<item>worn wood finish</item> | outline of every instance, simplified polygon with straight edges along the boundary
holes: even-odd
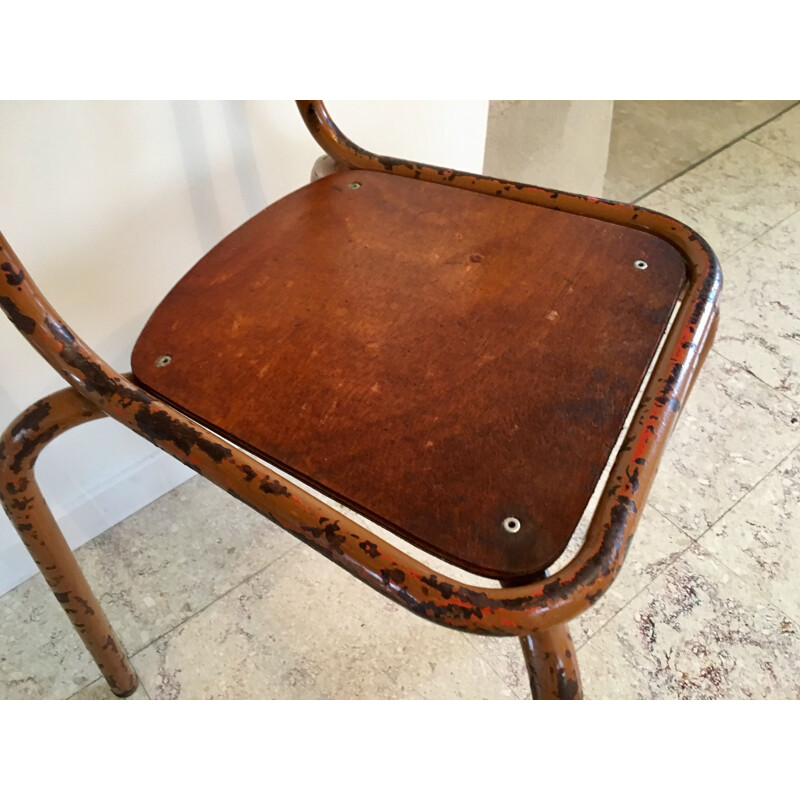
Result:
[[[685,263],[674,247],[653,235],[599,221],[404,178],[355,171],[330,175],[273,204],[225,239],[179,282],[151,317],[133,351],[132,369],[140,384],[220,433],[450,562],[489,576],[528,575],[551,564],[562,553],[595,487],[666,324],[686,274]],[[520,520],[521,530],[511,534],[502,526],[506,517]],[[157,366],[166,353],[171,363]]]
[[[122,697],[132,694],[138,686],[138,679],[104,612],[94,595],[43,496],[34,475],[34,467],[41,450],[59,435],[75,426],[104,416],[103,412],[73,389],[68,388],[43,399],[20,415],[8,428],[0,439],[0,499],[6,512],[40,571],[114,693]]]

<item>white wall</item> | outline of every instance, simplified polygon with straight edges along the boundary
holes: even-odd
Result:
[[[149,313],[177,280],[217,241],[269,203],[306,183],[314,160],[321,154],[291,101],[205,102],[0,102],[0,228],[44,294],[80,336],[119,371],[128,371],[130,350]],[[36,469],[43,490],[72,547],[77,547],[194,474],[112,420],[100,420],[70,431],[45,449]],[[328,102],[334,120],[358,143],[374,151],[474,171],[482,171],[488,102]],[[30,403],[65,385],[5,318],[0,317],[0,426],[5,426]],[[0,514],[0,595],[34,573],[36,568],[5,516]]]
[[[496,177],[516,180],[539,186],[594,196],[603,196],[614,107],[613,101],[597,100],[566,101],[562,100],[534,101],[492,101],[490,105],[484,169],[485,173]]]

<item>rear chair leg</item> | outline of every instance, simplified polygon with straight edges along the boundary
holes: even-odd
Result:
[[[47,505],[35,480],[33,468],[39,454],[46,444],[65,431],[79,424],[102,417],[103,413],[88,402],[75,389],[69,388],[42,399],[17,418],[0,438],[0,498],[8,515],[48,584],[89,651],[114,694],[124,698],[133,693],[138,685],[138,679],[106,617],[88,585],[73,554]]]
[[[532,697],[533,700],[563,699],[576,700],[583,699],[582,687],[575,649],[567,625],[562,623],[519,637],[528,673]],[[507,579],[500,582],[503,587],[512,587],[534,582],[546,576],[548,572],[544,571],[534,575],[522,578]]]
[[[566,624],[560,624],[519,638],[528,672],[533,699],[583,699],[580,675],[574,646]]]

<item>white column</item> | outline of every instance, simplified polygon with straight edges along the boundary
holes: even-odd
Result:
[[[608,157],[614,101],[587,101],[492,101],[490,105],[484,166],[484,173],[494,177],[523,182],[544,187],[602,197]]]

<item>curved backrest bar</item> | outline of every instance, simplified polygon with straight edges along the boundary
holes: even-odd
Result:
[[[592,604],[608,588],[621,565],[661,453],[710,340],[721,276],[714,255],[701,239],[672,219],[642,209],[552,192],[551,201],[563,198],[564,209],[630,225],[630,214],[643,217],[636,227],[676,231],[676,236],[663,235],[668,241],[687,239],[690,280],[688,291],[628,434],[628,440],[616,460],[608,484],[592,520],[585,544],[572,562],[553,575],[519,587],[490,589],[463,584],[433,570],[373,535],[369,531],[154,397],[111,368],[74,334],[38,290],[4,239],[0,235],[0,304],[12,322],[59,374],[100,409],[275,522],[380,592],[423,617],[443,625],[496,635],[521,635],[571,619]],[[540,201],[546,190],[476,176],[386,159],[357,150],[332,127],[319,101],[307,101],[306,121],[315,137],[338,162],[369,169],[381,169],[496,194],[551,207],[557,206]]]

